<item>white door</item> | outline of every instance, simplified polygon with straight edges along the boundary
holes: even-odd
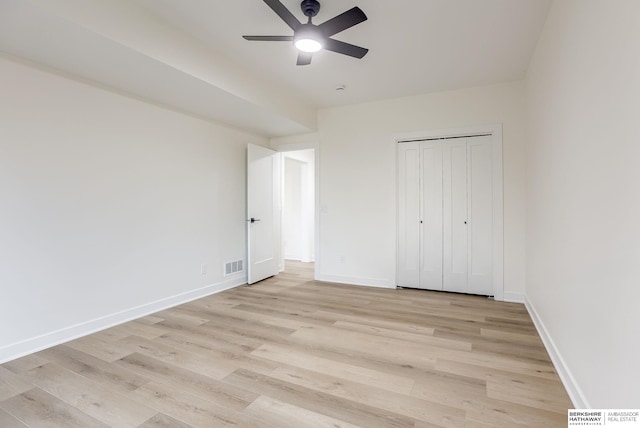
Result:
[[[420,231],[420,271],[419,288],[434,290],[443,290],[443,232],[442,228],[443,216],[443,143],[439,141],[425,142],[420,144],[420,192],[421,198]]]
[[[419,177],[420,169],[419,165],[420,151],[419,142],[401,143],[398,148],[399,175],[398,180],[398,267],[398,285],[405,287],[420,288],[420,256],[419,252],[420,240],[420,182]]]
[[[443,143],[435,140],[434,142],[414,142],[404,143],[399,146],[399,201],[398,278],[398,284],[406,287],[439,290],[443,289],[442,272],[442,257],[443,253],[442,242],[442,167]]]
[[[279,222],[280,209],[279,204],[279,185],[280,169],[279,165],[280,157],[276,152],[266,148],[249,144],[247,158],[247,229],[248,251],[248,283],[251,284],[278,274]]]
[[[447,291],[468,292],[467,275],[467,258],[468,254],[467,237],[468,214],[467,209],[468,196],[467,191],[467,144],[465,139],[455,139],[448,142],[444,145],[443,162],[443,190],[442,194],[443,216],[443,289]]]
[[[494,295],[494,225],[495,195],[492,143],[490,136],[403,143],[398,145],[398,219],[398,286],[486,295]]]

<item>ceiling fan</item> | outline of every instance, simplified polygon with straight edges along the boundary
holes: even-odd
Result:
[[[366,55],[369,50],[364,48],[330,38],[334,35],[367,20],[367,17],[360,8],[355,7],[321,24],[317,25],[312,23],[312,17],[316,16],[320,9],[320,3],[316,0],[303,0],[300,5],[303,13],[308,17],[307,23],[302,23],[278,0],[263,0],[294,32],[293,36],[243,36],[244,39],[252,41],[292,41],[299,51],[296,65],[307,65],[311,63],[313,53],[323,49],[360,59]]]

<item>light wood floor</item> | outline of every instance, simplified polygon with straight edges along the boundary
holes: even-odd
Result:
[[[288,262],[288,272],[255,285],[237,288],[149,316],[0,366],[0,427],[172,427],[265,427],[288,428],[319,427],[564,427],[571,404],[523,305],[490,301],[486,298],[412,290],[391,290],[339,285],[312,281],[312,265]]]

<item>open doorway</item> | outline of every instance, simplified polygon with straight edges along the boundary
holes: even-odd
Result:
[[[315,262],[316,255],[315,250],[316,244],[315,239],[316,225],[315,207],[316,191],[315,150],[311,149],[298,150],[282,152],[282,194],[281,259],[281,266],[284,271],[287,267],[287,261],[310,263]]]

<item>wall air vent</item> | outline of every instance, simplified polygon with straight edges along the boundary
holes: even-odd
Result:
[[[244,265],[243,260],[236,260],[238,261],[228,262],[224,264],[224,275],[226,276],[241,272],[244,270]]]

